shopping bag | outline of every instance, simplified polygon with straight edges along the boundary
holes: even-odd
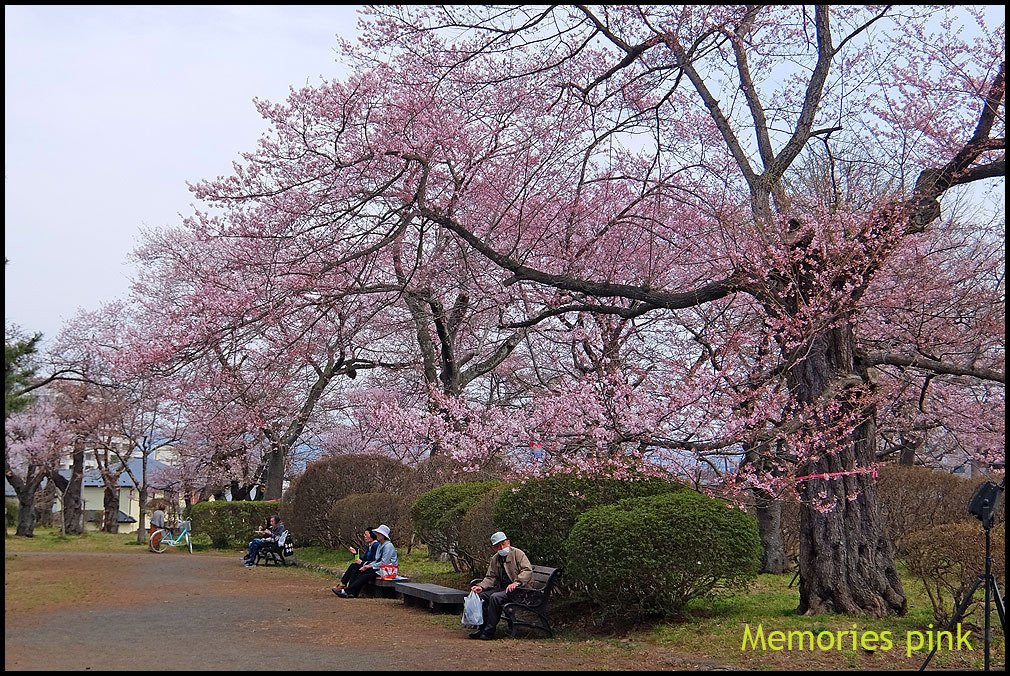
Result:
[[[483,625],[483,616],[482,601],[479,595],[472,591],[464,600],[464,609],[461,622],[465,626],[476,627]]]

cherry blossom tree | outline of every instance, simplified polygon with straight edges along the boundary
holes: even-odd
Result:
[[[1004,397],[1002,230],[980,213],[951,212],[950,205],[976,185],[1001,186],[1005,170],[1005,35],[982,10],[843,6],[608,6],[492,7],[372,7],[359,48],[347,50],[357,69],[347,80],[294,91],[285,104],[258,104],[272,129],[228,176],[195,184],[193,193],[212,207],[163,240],[146,294],[148,316],[167,318],[148,352],[181,363],[243,330],[242,350],[268,340],[279,318],[363,296],[404,301],[407,315],[368,315],[383,345],[411,354],[403,328],[416,334],[425,400],[415,390],[368,398],[374,426],[401,438],[424,438],[474,467],[532,441],[569,470],[615,473],[727,471],[726,458],[739,458],[721,489],[754,491],[764,532],[774,531],[774,499],[791,493],[801,498],[800,612],[902,613],[906,600],[881,523],[873,477],[880,439],[916,446],[916,434],[942,426],[930,446],[961,445],[984,461],[1002,432]],[[620,363],[627,340],[606,335],[659,317],[658,352]],[[585,339],[589,315],[610,317],[564,373],[547,327],[563,327],[572,346]],[[485,383],[533,381],[541,387],[478,401],[473,393]],[[224,351],[221,378],[243,362],[247,353]],[[470,354],[490,368],[464,383]],[[981,430],[966,423],[988,408]]]
[[[35,522],[34,509],[35,496],[43,481],[56,470],[65,454],[65,449],[72,440],[72,432],[56,414],[48,398],[44,397],[37,400],[25,409],[14,413],[7,419],[5,426],[5,477],[17,494],[19,506],[19,516],[16,534],[28,537],[33,535]]]

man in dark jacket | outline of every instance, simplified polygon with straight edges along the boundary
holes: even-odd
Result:
[[[510,542],[504,533],[500,531],[491,535],[491,542],[496,554],[491,558],[485,578],[470,589],[474,592],[478,593],[484,603],[483,624],[475,631],[469,634],[470,638],[493,641],[504,604],[511,600],[511,594],[517,589],[532,582],[533,570],[528,558],[522,550],[510,546]]]
[[[244,565],[247,567],[254,567],[257,555],[261,547],[267,542],[277,542],[284,533],[286,529],[278,516],[270,516],[270,523],[268,527],[257,532],[261,537],[253,539],[248,546],[248,552],[243,558]]]

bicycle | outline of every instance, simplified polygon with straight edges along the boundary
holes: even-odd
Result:
[[[173,537],[169,530],[163,527],[155,530],[149,537],[148,541],[150,550],[157,553],[162,553],[166,550],[168,546],[174,547],[182,545],[187,547],[191,555],[193,551],[192,542],[190,536],[190,521],[183,521],[179,523],[181,531],[177,537]]]

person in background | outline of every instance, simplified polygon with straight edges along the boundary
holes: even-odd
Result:
[[[257,555],[263,544],[269,541],[277,542],[286,529],[279,516],[271,516],[269,527],[256,531],[262,537],[254,538],[249,544],[247,553],[243,558],[243,562],[246,567],[254,567]]]
[[[347,587],[357,573],[361,571],[363,566],[370,563],[375,560],[380,544],[376,537],[375,531],[367,529],[362,533],[366,547],[366,551],[360,557],[356,556],[342,576],[340,584],[330,589],[335,594]],[[357,555],[358,553],[357,549],[353,547],[347,548],[352,554]]]

